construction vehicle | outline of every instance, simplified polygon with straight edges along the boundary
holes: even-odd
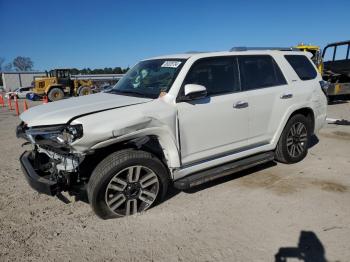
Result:
[[[309,52],[313,55],[311,58],[311,59],[315,64],[322,76],[323,72],[323,62],[322,58],[321,49],[319,46],[313,45],[307,45],[302,43],[294,47],[300,50],[300,51]]]
[[[330,84],[327,92],[330,100],[333,100],[334,97],[340,95],[350,95],[350,41],[345,41],[332,43],[327,45],[324,49],[322,54],[323,62],[324,66],[323,79],[329,82]]]
[[[34,77],[32,92],[39,96],[47,96],[50,101],[55,101],[60,100],[64,98],[64,96],[79,96],[88,95],[94,92],[99,92],[99,83],[103,82],[104,84],[107,80],[108,83],[112,84],[119,80],[123,76],[118,74],[108,75],[71,75],[71,69],[55,69],[46,73],[46,77]]]
[[[302,51],[309,52],[313,54],[312,60],[315,64],[322,75],[324,80],[330,83],[329,84],[327,94],[329,101],[333,101],[336,96],[343,95],[350,95],[350,41],[345,41],[337,42],[329,44],[321,51],[320,46],[300,44],[294,47]]]

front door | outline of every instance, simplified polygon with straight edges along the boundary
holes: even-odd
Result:
[[[185,79],[183,86],[186,84],[197,84],[205,86],[207,89],[208,96],[202,99],[177,103],[179,125],[182,165],[190,164],[218,157],[224,154],[229,154],[244,148],[247,144],[248,133],[248,104],[245,102],[247,97],[245,93],[240,92],[240,88],[236,58],[232,57],[217,57],[201,59],[195,62]]]

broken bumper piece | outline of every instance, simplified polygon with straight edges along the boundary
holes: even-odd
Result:
[[[31,156],[31,152],[26,151],[21,155],[20,160],[22,170],[29,185],[35,190],[40,193],[46,194],[51,196],[55,196],[59,192],[59,188],[57,182],[48,179],[39,175],[35,170],[32,164],[30,156]]]

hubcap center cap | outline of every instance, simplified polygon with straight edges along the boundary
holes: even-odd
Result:
[[[139,183],[129,183],[125,189],[125,195],[128,197],[133,197],[137,196],[140,190],[140,186]]]

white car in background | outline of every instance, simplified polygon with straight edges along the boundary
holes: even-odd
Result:
[[[30,87],[21,87],[14,90],[15,91],[7,92],[5,96],[5,97],[7,100],[10,96],[15,97],[15,96],[20,99],[25,99],[27,94],[30,93],[31,93]]]

